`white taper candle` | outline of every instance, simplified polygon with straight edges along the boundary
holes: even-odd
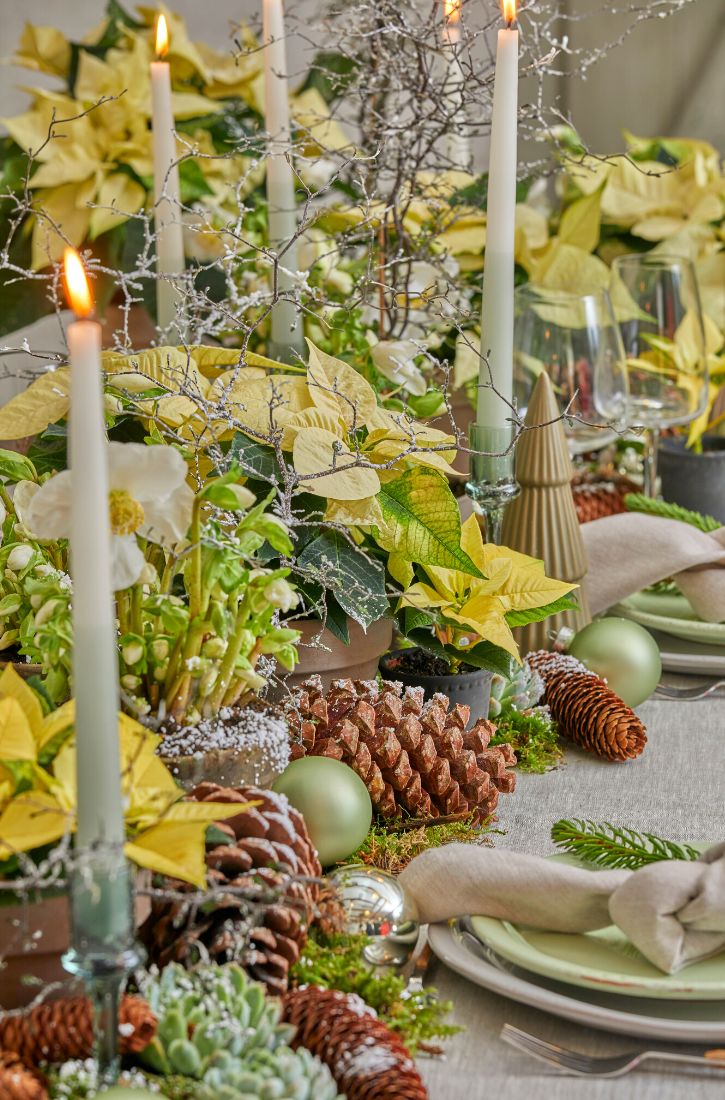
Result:
[[[180,187],[175,136],[175,123],[172,106],[170,64],[160,59],[150,63],[151,78],[156,252],[157,273],[160,277],[157,283],[157,316],[159,327],[164,331],[176,320],[180,298],[178,290],[166,276],[173,276],[185,270],[185,259],[180,200]],[[157,25],[156,50],[159,59],[164,57],[168,49],[168,33],[165,17],[160,14]]]
[[[76,713],[75,728],[77,767],[77,845],[82,849],[97,842],[122,845],[124,838],[118,723],[119,697],[117,643],[112,581],[107,454],[101,367],[101,326],[87,317],[93,306],[81,261],[72,249],[67,249],[65,258],[66,282],[72,307],[81,318],[67,326],[70,365],[69,461],[72,478],[70,556],[72,581],[73,655],[73,678]]]
[[[481,359],[480,383],[492,382],[497,392],[486,386],[478,388],[477,419],[479,426],[503,429],[510,417],[513,382],[514,274],[517,148],[518,31],[509,27],[498,32],[490,147],[487,207],[487,222],[482,311],[482,356],[488,355],[488,365]],[[516,17],[514,7],[509,21]]]

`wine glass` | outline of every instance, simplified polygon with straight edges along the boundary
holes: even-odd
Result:
[[[550,378],[561,410],[571,455],[598,449],[611,442],[624,427],[627,415],[627,376],[623,343],[607,289],[580,295],[527,284],[517,289],[515,297],[514,344],[514,397],[521,416],[525,414],[539,372],[546,371]]]
[[[645,426],[644,487],[646,495],[656,496],[658,437],[662,428],[685,424],[699,416],[705,409],[708,395],[708,376],[703,318],[696,276],[692,262],[679,257],[650,253],[625,255],[615,259],[612,266],[611,294],[615,302],[627,359],[630,397],[630,423]]]

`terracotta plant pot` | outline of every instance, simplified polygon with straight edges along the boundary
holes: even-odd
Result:
[[[394,620],[385,618],[374,622],[366,632],[355,621],[348,619],[349,646],[342,642],[326,628],[322,630],[320,620],[296,620],[292,625],[301,631],[299,650],[300,660],[294,671],[286,677],[285,682],[288,688],[296,687],[313,674],[320,675],[325,691],[334,680],[344,678],[366,680],[375,679],[380,657],[391,645]]]
[[[423,687],[426,699],[430,699],[437,693],[442,693],[448,697],[451,707],[461,703],[470,707],[469,726],[479,719],[488,717],[492,675],[491,671],[482,669],[445,675],[425,675],[415,672],[410,672],[395,666],[397,661],[409,650],[396,650],[383,656],[380,661],[380,671],[385,680],[402,682],[405,686]]]
[[[683,440],[674,438],[665,438],[660,441],[658,451],[658,466],[661,479],[661,492],[664,500],[713,517],[725,525],[725,438],[714,436],[705,436],[703,440],[703,452],[699,454],[687,449]]]
[[[71,979],[62,964],[62,957],[69,948],[71,935],[69,898],[66,893],[40,897],[34,901],[20,901],[16,904],[0,904],[0,1006],[0,1011],[24,1007],[37,996],[42,986],[54,982],[67,982]],[[150,913],[150,899],[145,895],[137,895],[135,902],[136,924],[138,928]],[[147,871],[140,871],[136,877],[137,887],[149,888],[151,877]],[[7,891],[1,891],[0,902],[5,899]]]

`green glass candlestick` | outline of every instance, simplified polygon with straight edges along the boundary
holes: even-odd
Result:
[[[62,961],[68,972],[84,981],[94,1011],[94,1054],[97,1061],[99,1085],[112,1085],[117,1082],[120,1069],[118,1042],[119,1007],[121,993],[128,974],[144,960],[142,949],[136,944],[131,870],[120,845],[99,844],[77,853],[71,877],[71,912],[72,934],[71,946]]]
[[[474,511],[485,518],[485,538],[488,543],[501,544],[501,532],[505,508],[519,494],[520,488],[514,477],[514,452],[511,446],[513,430],[509,427],[491,428],[474,423],[469,428],[469,438],[471,453],[471,476],[466,485],[466,491],[473,503]]]

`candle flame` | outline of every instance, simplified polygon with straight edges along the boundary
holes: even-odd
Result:
[[[157,58],[162,59],[167,55],[169,47],[169,33],[166,19],[163,14],[159,14],[156,27],[156,34],[155,49]]]
[[[456,24],[460,22],[461,18],[461,0],[443,0],[444,4],[444,17],[447,24]]]
[[[502,6],[504,18],[508,27],[510,27],[516,20],[517,12],[517,4],[516,0],[502,0]]]
[[[67,298],[72,309],[79,318],[86,318],[93,312],[94,304],[93,299],[83,264],[78,253],[73,248],[66,248],[64,254],[64,279]]]

